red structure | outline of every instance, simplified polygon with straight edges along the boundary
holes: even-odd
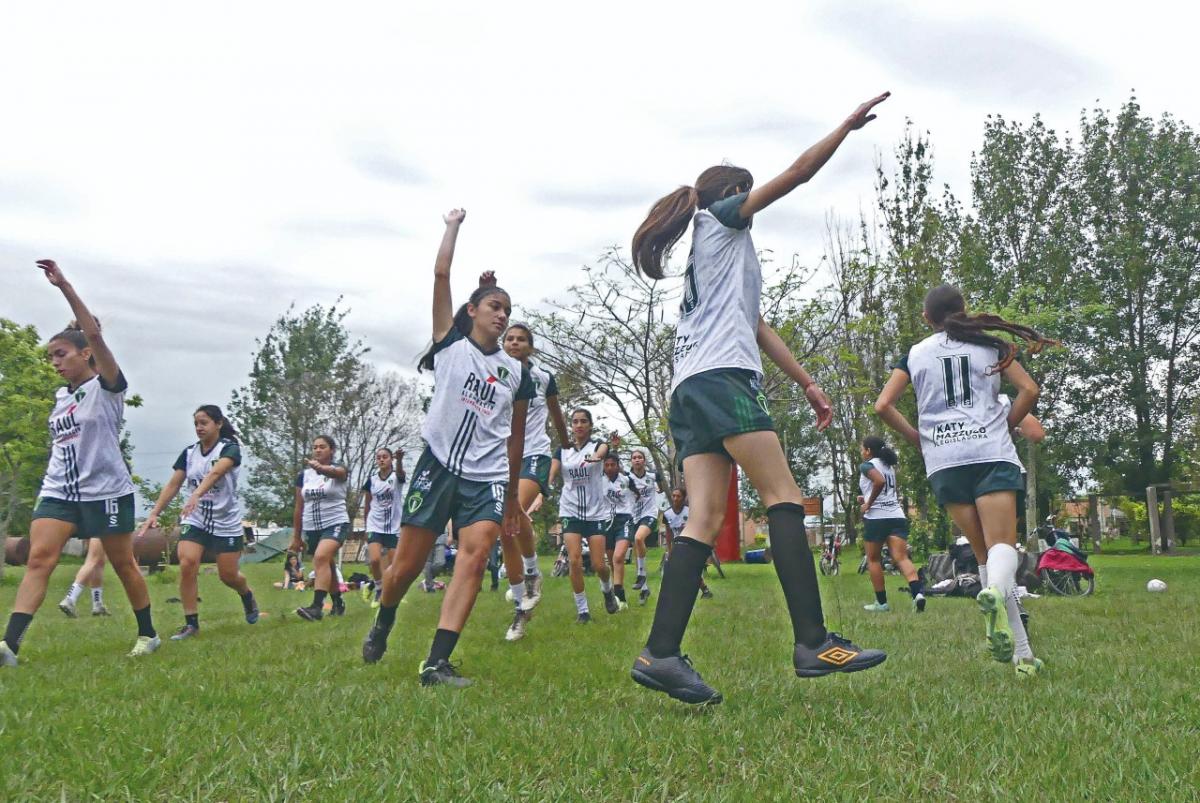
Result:
[[[715,547],[716,555],[721,562],[734,561],[740,560],[741,535],[740,526],[740,508],[738,490],[738,472],[735,464],[732,468],[728,494],[725,518],[718,536]]]

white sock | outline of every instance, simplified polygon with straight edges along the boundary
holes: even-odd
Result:
[[[526,557],[523,556],[523,565],[524,573],[528,576],[535,576],[539,574],[537,559],[536,555],[532,556]]]
[[[574,594],[577,613],[581,614],[588,613],[589,611],[586,593],[582,592]]]
[[[519,608],[524,597],[524,593],[525,589],[524,582],[520,582],[515,584],[510,584],[510,591],[512,595],[514,604]]]
[[[97,587],[92,589],[91,588],[92,596],[92,601],[93,607],[99,607],[103,605],[103,587]]]
[[[612,592],[612,585],[610,580],[601,580],[601,585],[602,591],[606,594]]]
[[[1014,662],[1020,659],[1033,659],[1034,655],[1030,646],[1027,633],[1020,617],[1015,588],[1006,596],[1006,610],[1010,626],[1014,635]]]
[[[987,565],[990,584],[999,590],[1002,596],[1007,596],[1015,585],[1015,575],[1019,561],[1019,557],[1015,548],[1007,544],[995,544],[989,549]]]
[[[989,576],[987,563],[979,566],[979,574],[981,585],[984,588],[988,587],[988,576]]]
[[[637,566],[637,574],[643,576],[646,574],[646,558],[643,556],[636,558]]]
[[[66,598],[72,604],[76,603],[84,588],[80,583],[72,583],[67,593]]]

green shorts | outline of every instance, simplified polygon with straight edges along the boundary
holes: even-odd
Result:
[[[672,392],[669,414],[669,428],[677,450],[677,460],[681,464],[686,457],[697,454],[714,453],[729,456],[722,442],[728,436],[757,431],[775,431],[758,375],[746,369],[725,368],[703,372],[687,378]]]
[[[381,545],[383,549],[388,550],[395,549],[398,544],[398,535],[393,533],[369,532],[367,542],[369,544],[377,543]]]
[[[532,480],[538,483],[542,494],[548,497],[549,493],[549,473],[552,458],[548,455],[527,455],[523,459],[519,478]]]
[[[596,536],[606,535],[611,520],[587,520],[568,517],[563,517],[561,521],[562,532],[564,535],[569,533],[581,535],[585,538],[590,538]]]
[[[218,536],[193,525],[185,524],[181,526],[179,539],[200,544],[204,548],[216,553],[239,553],[243,551],[244,539],[241,534],[235,535]]]
[[[482,521],[502,523],[507,485],[505,481],[490,482],[466,480],[452,473],[439,462],[427,447],[419,459],[412,474],[413,479],[404,501],[401,525],[412,525],[438,533],[443,532],[451,519],[456,528],[463,528]]]
[[[88,502],[69,501],[51,497],[42,497],[38,499],[32,519],[47,518],[63,521],[76,525],[73,537],[85,539],[130,533],[134,531],[134,493],[115,498]]]
[[[896,536],[907,540],[909,529],[909,523],[907,518],[888,518],[884,519],[864,519],[864,541],[883,543],[890,536]]]
[[[1018,493],[1025,491],[1025,483],[1019,467],[1007,461],[992,461],[941,469],[928,477],[938,504],[971,504],[979,497],[992,493],[1006,491]]]
[[[349,522],[326,527],[318,530],[305,530],[304,535],[306,543],[307,554],[314,555],[320,541],[327,540],[334,540],[340,545],[344,544],[350,530]]]
[[[645,527],[650,530],[650,534],[652,534],[656,531],[657,525],[657,518],[652,516],[646,516],[637,520],[635,530]]]
[[[631,542],[633,539],[633,520],[631,515],[617,515],[610,521],[605,533],[607,550],[613,550],[619,541]]]

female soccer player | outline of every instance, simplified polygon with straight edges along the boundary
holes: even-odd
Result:
[[[158,524],[158,517],[185,484],[191,493],[181,509],[181,527],[178,554],[180,570],[180,591],[185,623],[171,638],[176,641],[199,635],[198,596],[197,579],[201,560],[206,548],[215,553],[220,581],[239,594],[247,623],[254,624],[259,620],[259,609],[246,579],[239,571],[239,560],[244,547],[241,508],[237,495],[237,487],[241,456],[236,430],[217,405],[202,405],[194,412],[193,421],[198,441],[183,450],[174,464],[174,473],[163,488],[158,499],[138,532],[139,538]]]
[[[85,587],[91,590],[93,616],[106,616],[110,615],[103,601],[103,578],[105,562],[103,545],[99,538],[89,539],[85,560],[77,572],[74,580],[66,595],[59,604],[59,609],[70,618],[77,618],[76,605]]]
[[[978,552],[986,545],[988,585],[977,597],[993,659],[1006,663],[1015,657],[1018,677],[1037,675],[1043,665],[1030,648],[1015,597],[1017,494],[1024,489],[1020,464],[1010,432],[1029,415],[1041,391],[1015,358],[1016,346],[990,332],[1001,331],[1029,342],[1034,354],[1050,342],[1032,329],[989,314],[967,314],[964,298],[956,287],[940,285],[925,295],[923,316],[935,333],[911,348],[893,371],[874,407],[884,422],[921,450],[934,495]],[[919,429],[913,426],[895,407],[911,381],[916,395]],[[1010,406],[1000,396],[1001,376],[1018,389]]]
[[[863,606],[865,610],[873,612],[886,612],[890,610],[887,600],[882,559],[882,546],[887,544],[895,564],[907,581],[915,610],[923,613],[926,602],[917,572],[909,558],[907,549],[908,521],[897,496],[897,486],[894,468],[899,460],[896,452],[879,436],[872,435],[864,438],[859,451],[864,462],[860,465],[860,509],[864,519],[864,539],[870,577],[877,602]]]
[[[677,488],[672,490],[670,497],[670,506],[664,514],[665,535],[667,556],[669,556],[672,543],[683,531],[687,524],[690,512],[686,502],[686,493],[684,489]],[[713,598],[713,593],[707,585],[702,573],[699,579],[698,587],[702,598],[707,599]]]
[[[624,585],[625,561],[633,536],[632,530],[637,502],[637,487],[627,473],[621,471],[620,457],[613,451],[604,457],[603,470],[605,481],[605,492],[611,506],[611,517],[605,534],[607,558],[611,567],[614,593],[618,602],[618,610],[624,610],[627,606]]]
[[[723,520],[730,475],[735,462],[741,466],[767,508],[775,564],[793,624],[795,670],[800,677],[866,669],[885,660],[884,652],[862,649],[825,628],[813,562],[804,526],[803,496],[790,471],[768,410],[761,384],[762,367],[760,349],[802,388],[823,430],[833,418],[829,399],[788,350],[787,345],[760,315],[761,269],[750,233],[751,218],[813,176],[849,134],[873,119],[872,108],[887,98],[886,93],[863,104],[834,131],[800,156],[786,171],[757,189],[748,170],[727,165],[707,168],[693,187],[683,187],[656,202],[632,240],[633,263],[650,278],[663,278],[664,259],[691,223],[694,227],[674,350],[674,369],[669,424],[689,489],[691,517],[683,533],[677,535],[665,573],[647,648],[635,659],[632,675],[638,683],[689,703],[718,703],[722,695],[704,682],[679,649],[694,604],[699,580]]]
[[[314,596],[310,606],[298,608],[295,614],[308,621],[322,620],[324,604],[327,595],[332,599],[331,616],[342,616],[346,610],[335,568],[339,551],[347,536],[350,526],[346,503],[348,471],[345,466],[334,462],[337,445],[332,437],[322,434],[313,440],[312,458],[306,461],[306,468],[297,475],[293,525],[293,537],[289,550],[299,552],[303,549],[313,556],[314,578]]]
[[[443,601],[438,625],[429,654],[418,669],[421,685],[469,686],[449,660],[477,598],[488,554],[503,528],[513,537],[519,532],[521,513],[517,492],[528,402],[535,394],[528,370],[499,346],[511,312],[511,297],[494,283],[478,287],[456,313],[451,300],[450,274],[456,240],[466,212],[457,208],[444,216],[446,227],[435,263],[432,325],[433,345],[419,365],[434,372],[434,392],[421,433],[427,446],[417,462],[404,505],[400,544],[385,575],[380,609],[361,651],[366,662],[373,663],[383,656],[399,603],[422,571],[437,535],[453,519],[459,547],[452,578]]]
[[[368,558],[372,581],[363,585],[363,600],[372,602],[372,608],[378,608],[382,587],[384,560],[397,545],[400,526],[400,514],[399,505],[405,476],[401,466],[393,470],[393,451],[381,446],[376,452],[376,462],[378,470],[369,476],[361,489],[364,495],[364,518],[368,535]]]
[[[550,472],[551,486],[561,475],[563,484],[559,505],[563,536],[568,553],[571,585],[574,593],[577,612],[577,623],[585,624],[591,621],[587,598],[584,590],[583,539],[587,539],[591,564],[600,581],[606,610],[610,615],[620,609],[610,581],[610,572],[605,562],[606,548],[606,530],[612,510],[605,493],[606,482],[602,470],[602,463],[610,448],[609,444],[592,440],[593,423],[590,411],[580,407],[572,412],[571,425],[574,438],[570,445],[556,450]]]
[[[107,558],[124,587],[137,621],[138,636],[130,656],[142,656],[154,652],[161,643],[153,626],[148,591],[133,552],[134,487],[120,448],[120,434],[127,382],[102,335],[99,324],[53,259],[36,262],[52,286],[61,290],[77,321],[50,339],[47,348],[51,364],[67,384],[58,390],[48,424],[53,445],[31,524],[29,558],[0,647],[0,666],[15,666],[24,634],[45,596],[50,577],[66,541],[72,537],[101,539]]]
[[[662,490],[661,481],[656,471],[647,468],[646,453],[641,449],[634,449],[631,453],[630,462],[631,468],[629,475],[636,488],[636,499],[634,517],[636,529],[634,540],[635,557],[637,565],[637,572],[633,589],[639,592],[639,604],[644,605],[651,595],[646,570],[647,540],[657,526],[658,508],[658,492]]]

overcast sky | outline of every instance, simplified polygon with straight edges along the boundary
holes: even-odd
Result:
[[[966,199],[969,161],[989,112],[1025,121],[1038,111],[1058,130],[1072,130],[1083,107],[1119,107],[1134,87],[1147,113],[1169,112],[1200,127],[1200,99],[1191,77],[1196,14],[1175,3],[1139,2],[1107,15],[1097,3],[807,3],[643,3],[631,3],[396,3],[26,3],[7,6],[0,27],[0,314],[52,334],[70,317],[64,302],[32,266],[36,258],[56,258],[103,323],[111,345],[145,407],[130,414],[138,472],[163,480],[176,454],[192,437],[189,414],[199,403],[225,404],[248,370],[253,343],[291,300],[302,306],[344,296],[352,329],[366,340],[381,367],[410,371],[429,334],[430,274],[446,208],[468,209],[456,260],[455,299],[464,299],[480,270],[495,269],[519,308],[555,297],[608,245],[625,246],[653,200],[723,159],[750,168],[762,182],[878,91],[892,90],[876,121],[849,140],[822,174],[755,222],[757,245],[815,261],[827,212],[850,216],[872,205],[872,161],[888,157],[908,118],[932,133],[939,179]]]

